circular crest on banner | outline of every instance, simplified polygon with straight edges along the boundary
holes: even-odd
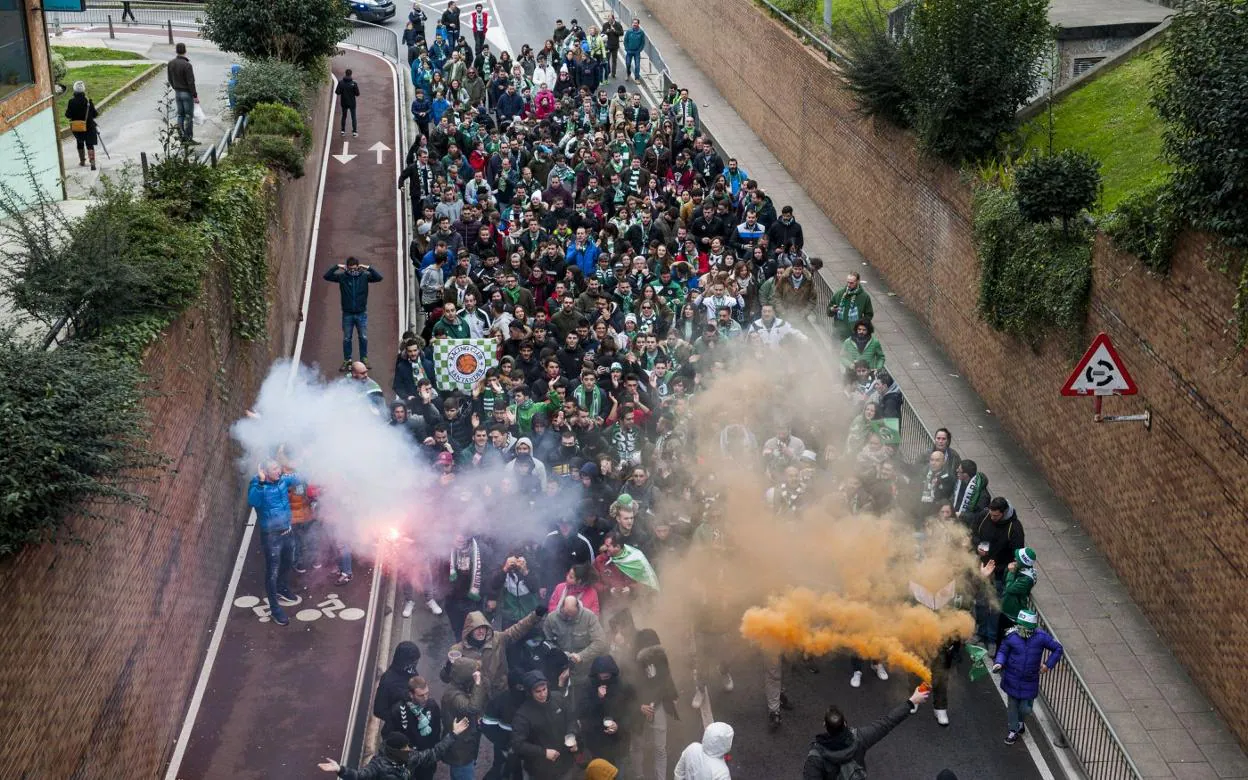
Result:
[[[478,344],[457,344],[448,351],[446,363],[450,370],[452,381],[458,383],[469,384],[476,383],[485,376],[487,361],[487,354]]]

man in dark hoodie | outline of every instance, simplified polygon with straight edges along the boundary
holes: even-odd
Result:
[[[388,718],[395,704],[408,697],[410,679],[417,674],[417,665],[421,656],[420,648],[412,641],[403,641],[395,648],[391,663],[381,677],[375,694],[373,714],[384,721]]]
[[[340,98],[341,109],[342,113],[340,127],[340,136],[345,136],[345,131],[348,114],[350,115],[353,137],[358,136],[358,128],[356,112],[357,102],[360,92],[358,85],[354,80],[352,70],[347,68],[343,78],[336,87],[335,92]]]
[[[628,676],[636,681],[638,711],[644,719],[642,737],[638,739],[636,734],[631,742],[632,766],[639,776],[666,778],[670,776],[667,749],[668,721],[679,719],[676,701],[679,695],[672,677],[668,657],[655,630],[647,628],[638,631],[634,638],[635,670],[630,668]],[[654,774],[648,775],[643,769],[643,755],[648,742],[654,758]]]
[[[413,751],[406,736],[401,732],[394,732],[387,736],[380,752],[362,769],[356,770],[341,766],[335,759],[327,758],[317,766],[324,771],[335,773],[346,780],[407,780],[419,772],[428,772],[430,777],[438,764],[453,746],[457,745],[462,735],[469,727],[468,719],[460,719],[455,721],[441,741],[433,749]]]
[[[931,694],[917,687],[908,701],[898,704],[884,716],[867,726],[859,728],[850,727],[841,711],[833,704],[825,714],[825,733],[816,735],[812,741],[803,766],[802,780],[835,780],[841,776],[866,777],[865,757],[868,750],[916,710]]]
[[[467,718],[471,726],[451,748],[442,760],[448,764],[451,780],[472,780],[475,776],[475,765],[480,746],[481,733],[478,726],[479,719],[483,715],[488,695],[488,685],[480,673],[480,661],[462,657],[453,662],[448,686],[442,697],[441,706],[444,726],[449,729],[453,722],[461,718]]]
[[[629,756],[632,736],[637,731],[641,717],[635,689],[621,680],[620,669],[612,656],[608,654],[598,657],[592,662],[584,697],[577,710],[586,747],[593,756],[603,758],[618,767],[624,767]]]
[[[575,753],[580,749],[575,732],[575,724],[565,702],[552,697],[546,676],[541,671],[532,671],[525,674],[523,681],[529,692],[529,697],[517,710],[514,717],[513,745],[522,762],[527,777],[533,780],[561,780],[569,775],[575,764]]]

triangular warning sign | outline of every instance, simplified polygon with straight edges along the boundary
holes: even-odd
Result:
[[[1080,396],[1133,395],[1138,393],[1137,386],[1127,371],[1123,362],[1116,352],[1107,334],[1103,332],[1098,334],[1063,386],[1060,394],[1066,396]]]

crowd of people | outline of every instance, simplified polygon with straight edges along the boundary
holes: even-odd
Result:
[[[414,5],[405,34],[416,92],[410,111],[420,131],[398,184],[410,186],[422,325],[402,337],[389,398],[368,373],[365,328],[368,285],[381,277],[353,258],[324,274],[342,287],[345,369],[388,424],[401,430],[432,472],[438,514],[463,521],[446,548],[421,550],[400,575],[405,619],[421,600],[434,615],[445,615],[456,643],[432,668],[447,688],[438,701],[418,668],[420,648],[403,641],[379,684],[372,711],[382,722],[383,747],[368,768],[356,771],[329,760],[321,767],[345,777],[431,777],[441,761],[455,780],[473,777],[483,736],[493,747],[489,778],[645,777],[657,780],[727,778],[732,727],[715,722],[671,764],[666,730],[687,702],[698,709],[712,677],[731,691],[733,670],[723,661],[694,668],[694,699],[682,699],[656,625],[642,625],[679,559],[691,549],[720,550],[728,533],[719,520],[731,489],[699,464],[713,455],[748,464],[767,478],[766,502],[781,520],[819,502],[838,512],[963,522],[984,565],[966,606],[975,611],[977,642],[994,646],[1012,684],[1008,743],[1022,734],[1039,672],[1060,660],[1060,648],[1027,611],[1037,558],[1009,501],[989,493],[987,474],[955,451],[951,431],[941,428],[917,465],[900,457],[903,398],[872,325],[873,304],[856,273],[816,312],[814,276],[823,264],[805,253],[803,232],[790,205],[778,208],[735,159],[725,159],[701,133],[696,103],[676,85],[656,107],[625,86],[608,92],[622,42],[627,56],[643,49],[645,32],[610,18],[601,30],[560,23],[540,48],[494,54],[484,42],[488,19],[479,5],[470,17],[476,50],[460,33],[454,3],[427,44],[424,14]],[[833,360],[842,388],[826,387],[826,397],[850,415],[786,409],[783,418],[698,419],[698,395],[747,365],[788,365],[776,382],[801,381],[800,357],[818,317],[830,318],[840,352]],[[316,502],[293,468],[275,460],[262,466],[250,485],[268,563],[267,590],[275,623],[284,624],[289,559],[302,559],[290,518]],[[920,690],[878,724],[852,729],[838,708],[830,708],[803,768],[803,778],[860,777],[866,750],[929,697]],[[496,342],[498,362],[471,389],[447,386],[434,371],[434,344],[446,338],[488,338]],[[961,646],[954,639],[932,662],[936,719],[948,725],[948,671]],[[778,658],[766,668],[768,723],[778,729],[786,705]],[[538,518],[519,536],[469,518]],[[339,582],[350,580],[350,551],[335,547],[325,560],[345,559]],[[352,362],[351,330],[361,331],[361,361]],[[858,687],[869,659],[855,659],[851,685]]]

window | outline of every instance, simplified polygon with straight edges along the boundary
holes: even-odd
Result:
[[[34,84],[34,73],[29,43],[26,15],[26,5],[24,0],[0,0],[0,100],[28,85]]]
[[[1073,65],[1073,77],[1077,77],[1090,70],[1105,59],[1105,57],[1086,57],[1082,58],[1075,58]]]

